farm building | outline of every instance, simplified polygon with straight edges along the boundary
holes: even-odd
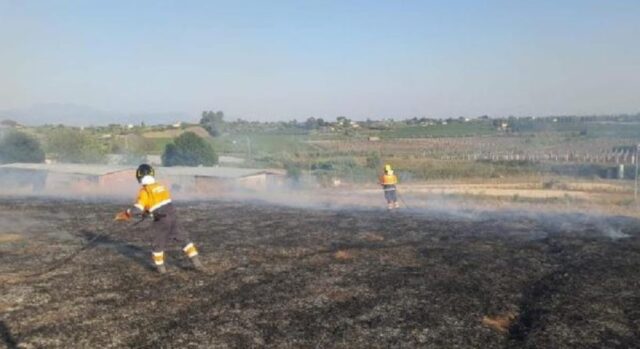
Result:
[[[222,194],[239,190],[254,191],[261,191],[282,185],[285,179],[285,175],[283,171],[273,170],[219,167],[159,167],[155,169],[158,180],[169,185],[173,191],[207,195],[208,194]]]
[[[137,190],[138,184],[135,180],[135,166],[95,165],[67,164],[37,164],[15,163],[0,166],[0,184],[4,192],[23,192],[27,191],[53,193],[67,193],[95,195],[130,195]],[[156,167],[156,176],[158,180],[169,186],[172,191],[183,194],[196,194],[204,196],[211,194],[221,194],[239,191],[263,191],[283,184],[285,177],[284,172],[275,170],[233,168],[223,167]]]
[[[132,179],[135,175],[135,168],[131,167],[99,165],[64,164],[46,164],[14,163],[0,166],[0,182],[5,188],[30,189],[35,192],[45,191],[50,192],[63,192],[94,194],[114,194],[129,191],[133,188],[135,191],[136,184]]]

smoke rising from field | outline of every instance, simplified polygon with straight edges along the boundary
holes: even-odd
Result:
[[[615,217],[596,211],[584,212],[568,209],[555,210],[542,204],[538,205],[523,203],[516,205],[480,202],[458,197],[435,195],[400,194],[401,209],[393,212],[387,212],[382,190],[370,187],[366,189],[354,188],[301,188],[289,181],[286,185],[263,192],[248,191],[240,188],[215,198],[215,200],[243,202],[250,204],[286,206],[306,210],[325,210],[356,215],[361,211],[377,211],[385,215],[399,215],[408,219],[414,216],[427,217],[434,220],[461,221],[473,222],[490,221],[511,222],[515,224],[522,222],[536,222],[545,227],[544,231],[531,232],[531,240],[569,232],[573,234],[605,237],[614,240],[631,237],[630,230],[636,220],[628,217]],[[200,197],[178,195],[183,201],[212,199]],[[506,235],[511,233],[505,230]]]
[[[374,186],[325,188],[312,181],[307,181],[305,187],[292,180],[288,180],[261,191],[248,189],[238,185],[228,185],[225,190],[215,194],[180,190],[172,191],[177,205],[186,205],[195,201],[230,201],[256,205],[271,205],[284,206],[308,210],[327,210],[357,215],[359,211],[377,211],[381,214],[400,215],[409,219],[413,216],[427,217],[440,221],[444,220],[476,222],[490,220],[497,220],[514,222],[531,220],[544,223],[545,232],[531,232],[531,239],[543,238],[555,232],[582,231],[616,240],[631,237],[630,232],[615,224],[606,215],[595,212],[578,214],[569,208],[549,214],[550,208],[542,204],[538,205],[523,203],[492,203],[475,201],[462,197],[408,192],[404,193],[401,185],[399,195],[401,207],[397,212],[387,213],[382,190]],[[18,173],[11,174],[3,170],[0,180],[2,187],[0,197],[4,196],[64,199],[83,201],[106,201],[120,203],[124,209],[133,203],[139,186],[134,178],[124,186],[102,188],[80,186],[72,190],[52,185],[44,185],[45,178],[35,174],[31,177]],[[9,224],[10,220],[2,220],[1,224]]]
[[[36,219],[35,217],[30,219],[21,215],[17,215],[12,212],[0,212],[0,234],[13,234],[25,231],[31,231],[34,229],[42,229],[41,220]]]
[[[422,199],[424,205],[418,206],[421,200],[417,197],[411,196],[407,200],[416,204],[415,209],[409,210],[413,213],[427,215],[436,219],[443,219],[455,221],[469,221],[473,222],[488,221],[497,221],[518,223],[537,222],[544,227],[544,231],[531,231],[531,239],[540,239],[560,233],[570,233],[578,235],[600,236],[616,240],[631,237],[630,231],[640,232],[637,228],[640,224],[637,218],[625,217],[595,209],[583,209],[557,206],[546,203],[537,204],[529,203],[493,203],[485,201],[474,201],[470,199],[440,195],[431,195]],[[510,234],[506,230],[504,234]]]
[[[629,238],[631,237],[631,235],[623,232],[622,233],[621,229],[617,228],[607,225],[606,225],[602,227],[602,233],[606,236],[614,240]]]
[[[48,210],[37,215],[26,215],[22,213],[24,208],[39,202],[42,198],[35,200],[25,200],[24,198],[15,202],[13,209],[0,212],[0,243],[20,241],[26,239],[41,239],[47,237],[59,240],[64,240],[73,239],[71,232],[63,230],[51,230],[50,225],[52,221],[83,219],[88,217],[74,217],[74,210],[60,206],[58,210]]]

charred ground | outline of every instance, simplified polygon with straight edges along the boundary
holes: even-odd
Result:
[[[4,199],[0,201],[0,296],[0,347],[17,348],[124,347],[174,348],[317,347],[360,348],[385,347],[483,348],[633,348],[640,342],[640,223],[623,217],[597,218],[582,216],[530,216],[525,214],[388,212],[373,210],[313,210],[238,203],[202,202],[178,204],[182,228],[189,230],[200,248],[207,272],[203,275],[192,270],[177,248],[168,254],[169,275],[156,275],[150,266],[145,233],[146,221],[135,227],[110,220],[122,205],[74,201]],[[481,319],[512,313],[514,317],[503,333],[486,326]]]

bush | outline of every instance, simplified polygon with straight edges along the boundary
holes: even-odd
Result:
[[[65,128],[59,128],[54,130],[49,134],[48,141],[48,148],[50,152],[55,153],[58,160],[63,162],[74,163],[103,163],[106,159],[106,150],[95,138],[81,130]]]
[[[38,140],[26,134],[19,132],[10,132],[0,140],[0,163],[13,163],[17,162],[28,163],[42,163],[45,159],[45,154]]]
[[[224,113],[221,111],[214,112],[212,111],[202,111],[202,117],[200,121],[201,126],[206,129],[211,136],[216,137],[220,136],[223,131],[225,126],[224,117]]]
[[[330,171],[334,170],[334,166],[333,162],[329,161],[321,161],[311,165],[311,170],[317,170]]]
[[[186,132],[174,139],[174,142],[166,145],[164,153],[162,155],[162,162],[164,166],[211,166],[218,163],[218,156],[210,144],[192,132]]]
[[[372,153],[366,157],[366,167],[372,169],[377,169],[382,166],[382,161],[378,153]]]
[[[291,179],[295,182],[299,181],[302,174],[302,172],[301,168],[294,163],[290,162],[289,162],[285,164],[285,168],[287,177]]]

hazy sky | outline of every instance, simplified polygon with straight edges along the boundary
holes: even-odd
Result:
[[[181,111],[195,119],[201,109],[223,109],[228,116],[262,120],[346,115],[358,119],[369,117],[520,115],[631,113],[640,112],[640,1],[590,0],[562,1],[346,1],[46,1],[0,0],[0,109],[19,109],[42,103],[73,103],[102,110],[128,113]]]

